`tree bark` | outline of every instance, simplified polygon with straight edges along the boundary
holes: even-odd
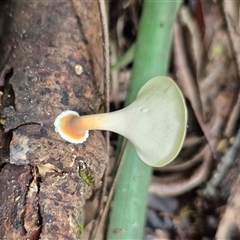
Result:
[[[0,239],[79,239],[82,229],[80,221],[82,209],[89,192],[101,178],[105,169],[107,157],[107,150],[104,138],[100,132],[91,131],[88,139],[84,144],[74,145],[63,141],[54,129],[53,123],[57,115],[64,110],[71,109],[83,114],[87,114],[99,112],[103,102],[104,83],[102,78],[104,69],[101,25],[97,1],[63,1],[41,1],[31,2],[3,1],[0,5],[0,86],[1,93],[0,120],[0,203]]]

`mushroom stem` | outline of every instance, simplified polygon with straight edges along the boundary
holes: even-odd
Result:
[[[117,131],[116,129],[116,125],[121,125],[121,124],[124,120],[123,114],[121,114],[121,110],[115,112],[98,114],[82,116],[78,117],[73,117],[69,122],[69,126],[70,128],[75,130],[76,133],[83,133],[83,131],[90,130],[105,130],[115,132],[119,134],[122,134],[121,127],[118,126]]]

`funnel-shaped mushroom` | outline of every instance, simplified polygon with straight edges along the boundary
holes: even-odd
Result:
[[[91,115],[83,116],[80,117],[78,113],[68,110],[61,113],[56,119],[54,123],[57,132],[66,140],[73,143],[82,143],[88,138],[88,130],[106,130],[115,132],[127,138],[135,147],[138,155],[147,165],[158,167],[165,165],[174,159],[181,149],[185,137],[186,129],[186,124],[187,118],[185,102],[181,92],[175,83],[170,78],[164,77],[155,77],[147,82],[140,90],[135,101],[125,108],[115,112]]]

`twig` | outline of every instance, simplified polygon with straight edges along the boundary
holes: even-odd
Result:
[[[240,148],[240,130],[237,135],[233,145],[232,146],[225,154],[219,163],[217,167],[216,171],[213,175],[211,179],[207,184],[206,189],[205,187],[204,194],[206,195],[210,195],[212,196],[216,194],[217,190],[217,188],[221,182],[225,175],[227,171],[232,164],[236,159],[238,152],[239,154]]]
[[[202,152],[201,152],[197,154],[192,158],[186,162],[182,163],[183,164],[171,165],[173,166],[169,165],[168,167],[168,165],[164,167],[157,169],[158,170],[162,172],[177,172],[184,171],[194,166],[202,161]]]
[[[197,72],[199,72],[199,69],[202,56],[201,36],[201,34],[198,26],[197,23],[190,13],[189,8],[183,6],[180,10],[180,16],[182,21],[187,27],[191,34],[192,38],[192,46],[195,59],[197,67]]]
[[[161,196],[175,196],[180,195],[187,192],[202,183],[207,178],[212,160],[212,154],[209,145],[206,145],[204,149],[202,151],[202,156],[204,159],[202,164],[195,172],[190,178],[182,181],[176,182],[169,184],[163,184],[160,182],[155,182],[151,184],[150,185],[149,189],[149,193],[153,193],[158,195]]]
[[[181,77],[179,77],[181,87],[186,97],[188,97],[191,102],[193,108],[197,118],[201,123],[203,122],[202,118],[203,114],[202,113],[202,104],[200,100],[200,94],[197,82],[188,66],[189,66],[186,54],[186,50],[184,46],[183,34],[180,25],[177,21],[174,26],[174,48],[176,59],[176,64],[181,71]]]
[[[239,198],[240,196],[239,187],[240,181],[240,177],[239,175],[231,190],[231,195],[229,200],[228,201],[225,212],[218,226],[217,233],[216,231],[215,239],[219,240],[224,239],[232,239],[231,236],[232,230],[240,227],[238,214],[240,210]]]
[[[100,18],[102,26],[102,31],[103,51],[104,73],[104,80],[103,78],[104,86],[104,96],[106,112],[109,112],[109,86],[110,82],[109,77],[109,68],[110,64],[109,57],[109,39],[108,26],[108,22],[106,13],[105,1],[103,0],[98,0],[99,11],[100,13]],[[95,239],[98,230],[99,224],[96,225],[97,221],[98,223],[100,218],[100,213],[104,203],[103,198],[105,196],[107,185],[107,179],[109,157],[108,159],[103,179],[103,183],[102,190],[101,194],[99,198],[99,209],[94,216],[98,219],[94,222],[92,230],[89,235],[89,239]],[[107,148],[107,153],[109,153],[109,132],[105,132],[105,137]]]
[[[128,140],[124,139],[124,144],[123,142],[121,152],[119,155],[119,164],[117,167],[116,173],[114,177],[114,180],[111,186],[110,192],[109,192],[107,201],[104,207],[104,210],[100,213],[100,217],[98,223],[95,234],[93,239],[96,239],[97,233],[99,230],[103,225],[106,219],[107,214],[109,210],[110,204],[111,203],[115,188],[122,165],[123,161],[122,160],[125,153],[125,151],[127,147]]]
[[[201,128],[213,152],[215,151],[215,146],[216,144],[215,139],[211,139],[209,132],[206,128],[204,121],[204,117],[203,108],[201,100],[200,89],[199,91],[198,83],[194,77],[192,73],[189,68],[189,65],[186,54],[186,50],[184,46],[183,35],[181,28],[179,23],[175,23],[174,32],[174,48],[175,52],[176,64],[181,71],[181,76],[178,77],[179,81],[180,86],[181,85],[182,89],[186,96],[190,101],[192,105],[195,114]]]
[[[225,129],[225,133],[224,135],[229,138],[233,136],[236,128],[236,126],[238,123],[238,122],[240,115],[240,105],[239,96],[236,104],[237,105],[235,105],[231,114],[227,123],[227,125]]]

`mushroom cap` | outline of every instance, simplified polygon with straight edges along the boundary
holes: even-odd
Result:
[[[63,111],[60,115],[58,115],[54,122],[55,130],[55,131],[59,133],[62,138],[71,143],[76,143],[74,144],[83,143],[87,139],[89,135],[89,131],[87,130],[83,131],[83,133],[78,133],[72,129],[71,129],[69,124],[73,118],[79,118],[80,116],[77,112],[69,110],[65,110],[67,111]]]
[[[173,160],[178,154],[182,146],[186,134],[187,116],[187,112],[184,98],[180,90],[173,80],[167,77],[158,76],[148,81],[140,90],[135,101],[123,110],[126,116],[126,128],[120,133],[130,140],[135,147],[137,153],[142,160],[147,164],[151,166],[158,167],[164,166]]]

